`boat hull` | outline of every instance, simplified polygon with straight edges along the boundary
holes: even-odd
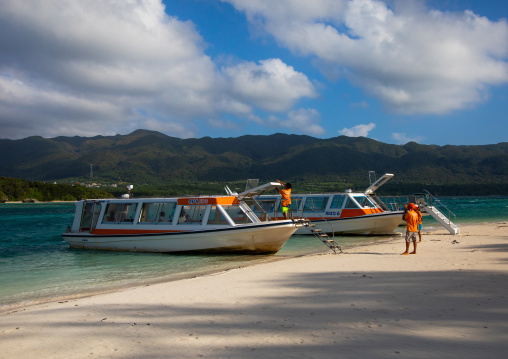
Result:
[[[331,218],[326,220],[319,218],[311,219],[312,223],[314,224],[325,233],[331,234],[332,233],[340,235],[380,235],[393,234],[393,231],[399,226],[402,221],[402,217],[403,211],[392,211],[354,217],[338,218]],[[299,228],[295,234],[310,234],[309,230],[305,228]]]
[[[294,223],[289,220],[284,223],[261,223],[239,228],[229,228],[213,229],[178,232],[152,233],[95,235],[87,232],[81,233],[63,233],[64,240],[69,243],[71,248],[93,249],[119,251],[154,252],[168,253],[173,252],[225,252],[248,253],[258,253],[267,254],[276,253],[286,242],[297,229]]]

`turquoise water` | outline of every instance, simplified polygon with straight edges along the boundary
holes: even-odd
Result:
[[[0,309],[31,302],[107,291],[128,286],[141,285],[160,281],[187,278],[209,272],[224,270],[271,260],[275,260],[302,255],[329,251],[321,242],[312,236],[293,236],[276,255],[188,255],[112,252],[70,249],[67,243],[62,240],[61,233],[72,223],[74,211],[74,203],[38,203],[36,204],[0,204],[0,232],[2,236],[0,243]],[[454,222],[460,225],[470,223],[484,223],[508,220],[508,196],[503,197],[441,197],[442,202],[458,216]],[[345,251],[355,245],[367,245],[374,241],[391,240],[395,236],[364,237],[360,236],[336,237]],[[424,228],[437,228],[439,224],[429,217],[424,217]]]

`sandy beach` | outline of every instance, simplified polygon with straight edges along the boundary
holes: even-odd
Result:
[[[404,249],[404,239],[351,249],[342,254],[316,255],[294,258],[226,271],[206,276],[135,288],[79,299],[58,301],[11,310],[0,314],[0,358],[333,358],[505,358],[508,350],[508,222],[485,225],[462,226],[460,235],[452,236],[444,229],[424,234],[416,255],[400,256]]]

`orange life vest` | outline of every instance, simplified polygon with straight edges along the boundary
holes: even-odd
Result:
[[[281,206],[284,207],[289,207],[289,206],[291,203],[290,194],[291,196],[291,189],[283,189],[277,191],[282,195],[282,199]]]

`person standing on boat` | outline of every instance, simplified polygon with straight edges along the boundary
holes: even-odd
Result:
[[[284,186],[284,189],[280,189],[276,188],[277,191],[281,194],[282,198],[281,202],[282,212],[285,219],[288,219],[288,214],[289,208],[291,204],[291,185],[289,182],[285,183],[279,180],[277,180],[280,184]]]
[[[416,238],[418,231],[418,216],[415,210],[415,206],[413,203],[409,203],[405,208],[404,218],[407,223],[407,228],[405,238],[406,251],[401,254],[403,255],[416,254],[417,245]],[[410,242],[413,242],[413,246],[414,248],[413,252],[409,253]]]
[[[418,231],[419,241],[417,242],[421,242],[422,240],[421,229],[422,231],[422,215],[420,210],[418,206],[415,206],[415,212],[417,213],[418,219],[418,223],[417,227]]]

